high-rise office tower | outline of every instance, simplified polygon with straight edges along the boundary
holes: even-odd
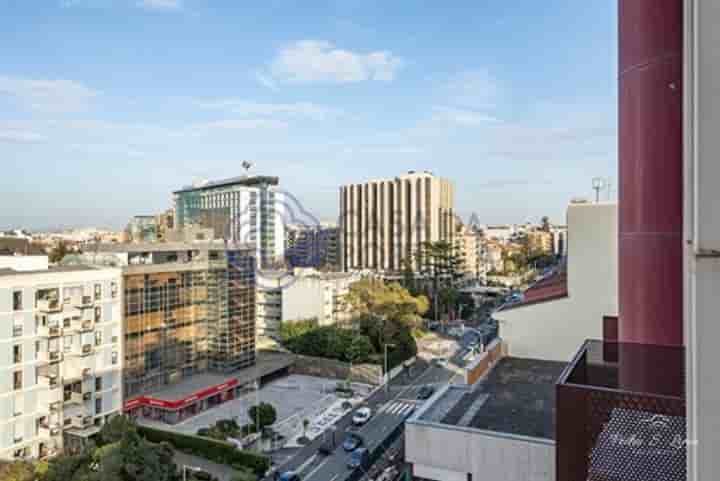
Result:
[[[234,242],[253,245],[261,267],[269,267],[276,262],[282,261],[284,252],[284,220],[285,212],[284,195],[277,187],[279,181],[278,177],[255,176],[244,176],[217,181],[202,181],[174,192],[175,198],[175,225],[181,229],[188,226],[199,226],[213,229],[215,238],[222,238]]]
[[[411,171],[393,179],[374,180],[361,184],[350,184],[340,188],[341,251],[343,270],[374,269],[389,272],[396,272],[402,269],[405,261],[413,258],[421,244],[425,242],[443,241],[452,242],[454,234],[454,187],[451,181],[435,176],[431,173]]]

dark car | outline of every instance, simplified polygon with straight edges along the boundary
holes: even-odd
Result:
[[[369,453],[368,449],[364,448],[359,448],[353,451],[347,465],[351,469],[355,469],[359,467],[366,467],[369,463]]]
[[[359,436],[355,434],[349,434],[343,443],[343,449],[348,452],[354,451],[358,448],[363,444],[363,439]]]
[[[426,400],[430,398],[432,396],[435,391],[434,387],[430,386],[423,386],[418,392],[417,398],[420,400]]]

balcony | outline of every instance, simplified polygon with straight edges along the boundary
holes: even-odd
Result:
[[[66,324],[66,330],[74,332],[91,332],[94,328],[94,323],[92,319],[88,319],[72,318],[69,324]]]
[[[59,378],[58,374],[50,372],[38,372],[38,383],[39,385],[49,389],[54,389],[60,386]]]
[[[79,415],[71,417],[70,428],[80,429],[84,429],[93,426],[93,420],[92,416],[84,416]]]
[[[79,392],[69,391],[64,391],[63,402],[66,404],[83,404],[83,394]]]
[[[76,308],[81,309],[91,308],[94,307],[94,302],[92,296],[80,295],[76,295],[71,298],[71,305]]]
[[[70,348],[66,350],[65,354],[69,356],[81,357],[85,357],[94,354],[94,349],[92,344],[87,343],[82,345],[75,345]]]
[[[46,338],[60,337],[62,334],[62,329],[58,323],[57,325],[53,325],[39,326],[37,330],[37,335],[40,337],[48,337]]]
[[[60,424],[57,422],[45,419],[39,423],[39,427],[38,432],[39,436],[45,439],[51,439],[56,437],[61,434]]]
[[[62,353],[58,350],[51,350],[49,351],[42,351],[38,352],[38,360],[44,363],[59,363],[62,359]]]
[[[686,436],[684,386],[684,352],[682,348],[625,343],[586,341],[559,379],[556,388],[557,425],[556,440],[557,481],[686,481]]]
[[[58,299],[41,299],[37,301],[37,309],[42,312],[49,313],[58,312],[62,310],[62,305]]]

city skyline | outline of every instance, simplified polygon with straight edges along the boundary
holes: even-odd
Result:
[[[399,175],[409,170],[429,170],[456,183],[458,213],[464,218],[477,211],[487,223],[521,222],[547,214],[558,223],[570,198],[591,195],[592,176],[616,177],[616,6],[600,2],[584,5],[557,1],[552,7],[527,1],[517,5],[460,3],[452,7],[421,5],[392,5],[334,2],[297,6],[205,4],[189,0],[156,2],[64,0],[39,6],[0,1],[0,54],[4,60],[0,73],[0,156],[8,160],[0,187],[0,220],[3,225],[35,228],[99,225],[119,228],[134,214],[161,211],[171,205],[170,192],[197,179],[229,178],[242,173],[241,161],[251,160],[255,174],[280,176],[282,186],[322,220],[336,220],[339,185]],[[436,20],[440,16],[453,25],[452,32]]]

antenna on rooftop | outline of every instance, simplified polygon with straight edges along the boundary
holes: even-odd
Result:
[[[245,175],[248,175],[249,170],[251,169],[253,165],[252,162],[247,161],[243,161],[241,164],[241,166],[244,170],[245,171]]]

